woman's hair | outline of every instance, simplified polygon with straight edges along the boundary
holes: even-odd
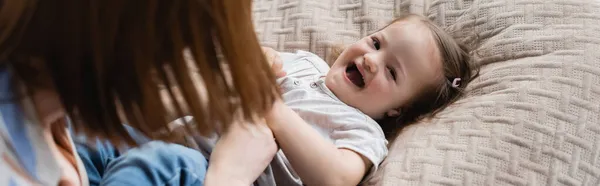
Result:
[[[395,117],[387,117],[379,120],[378,122],[382,127],[388,137],[393,137],[400,129],[421,119],[434,117],[439,112],[465,94],[464,88],[479,74],[479,68],[472,62],[471,55],[471,49],[459,42],[449,34],[436,25],[426,17],[414,14],[404,14],[391,22],[388,26],[396,22],[410,19],[418,21],[427,27],[431,32],[436,45],[439,50],[439,54],[442,61],[442,67],[444,78],[440,78],[440,81],[428,91],[420,94],[409,103],[401,108],[401,112],[399,116]],[[331,52],[334,57],[329,59],[337,58],[342,51],[336,48]],[[460,78],[460,84],[456,87],[451,86],[455,78]]]
[[[14,0],[3,1],[0,7],[0,67],[10,69],[15,77],[14,86],[24,87],[26,95],[41,90],[57,91],[65,110],[71,118],[72,127],[89,135],[107,138],[114,142],[133,142],[122,124],[126,123],[152,138],[166,139],[171,134],[158,132],[167,130],[170,119],[166,106],[161,100],[161,87],[166,88],[170,101],[180,96],[184,101],[172,101],[177,118],[190,113],[195,119],[194,129],[188,128],[187,132],[200,132],[204,134],[225,128],[236,119],[252,121],[266,113],[279,94],[273,75],[263,55],[255,34],[251,18],[251,0],[166,0]],[[183,50],[189,51],[191,59],[185,60]],[[176,92],[171,87],[179,88]]]

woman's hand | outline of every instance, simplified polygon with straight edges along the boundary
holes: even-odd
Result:
[[[277,51],[269,47],[261,47],[266,58],[268,62],[276,76],[278,78],[284,77],[286,74],[286,72],[281,68],[283,68],[282,61]]]
[[[266,124],[264,120],[252,124],[240,123],[239,122],[232,124],[226,133],[222,135],[212,152],[206,177],[205,186],[226,185],[230,185],[235,186],[240,185],[247,186],[252,184],[263,172],[272,160],[278,149],[273,134]]]

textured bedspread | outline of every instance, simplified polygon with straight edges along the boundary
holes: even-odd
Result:
[[[469,95],[444,111],[435,119],[421,122],[406,129],[391,146],[389,156],[383,163],[376,177],[369,181],[368,185],[586,185],[600,185],[600,2],[592,0],[433,0],[255,0],[254,13],[259,39],[265,45],[284,51],[309,50],[323,57],[329,55],[331,46],[341,43],[349,43],[376,30],[402,12],[424,14],[446,29],[454,30],[453,34],[478,44],[475,54],[475,62],[482,65],[481,76],[469,85]]]

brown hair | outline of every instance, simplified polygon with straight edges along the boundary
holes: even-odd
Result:
[[[105,137],[114,142],[133,142],[121,123],[126,123],[154,139],[166,137],[157,131],[167,131],[168,114],[159,92],[161,87],[166,87],[171,100],[177,97],[171,87],[177,87],[184,102],[173,101],[178,118],[189,112],[196,118],[195,131],[188,128],[188,132],[198,131],[205,134],[216,129],[224,129],[241,113],[245,121],[251,121],[265,114],[279,94],[273,75],[263,55],[255,34],[251,19],[251,1],[223,0],[180,0],[172,1],[150,0],[139,1],[127,0],[18,0],[4,1],[0,8],[0,67],[10,67],[19,83],[25,86],[28,94],[43,89],[57,90],[64,108],[72,119],[74,128],[93,136]],[[189,49],[193,63],[185,62],[183,54],[184,49]],[[202,100],[199,91],[206,88],[206,102]],[[195,86],[197,81],[202,81],[205,87]],[[217,59],[217,54],[222,54],[223,62]]]
[[[418,95],[413,101],[408,104],[403,106],[400,115],[396,117],[386,117],[378,121],[388,137],[393,137],[404,127],[424,118],[431,118],[465,94],[464,87],[479,75],[479,69],[472,61],[470,48],[453,38],[447,31],[443,30],[426,17],[414,14],[403,14],[390,23],[386,27],[396,22],[410,19],[418,21],[426,26],[431,32],[439,52],[442,62],[442,69],[445,78],[441,78],[437,86],[432,87],[430,90]],[[338,48],[331,51],[333,56],[331,59],[337,58],[341,52]],[[461,78],[460,83],[458,87],[452,87],[453,78]]]
[[[429,28],[438,49],[442,62],[442,68],[444,76],[431,90],[419,95],[410,103],[402,108],[400,116],[385,118],[379,122],[386,130],[387,136],[394,136],[404,127],[424,118],[431,118],[464,95],[466,85],[479,75],[479,68],[473,62],[471,56],[471,49],[457,40],[426,17],[414,14],[408,14],[400,16],[390,24],[403,20],[410,19],[414,19],[420,22]],[[455,78],[460,78],[460,82],[457,87],[453,87],[452,84]]]

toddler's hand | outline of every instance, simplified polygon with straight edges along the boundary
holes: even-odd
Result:
[[[269,47],[261,47],[266,58],[269,64],[278,79],[279,78],[284,77],[286,74],[286,72],[282,70],[283,67],[281,59],[279,55],[278,56],[278,52],[273,49]]]

